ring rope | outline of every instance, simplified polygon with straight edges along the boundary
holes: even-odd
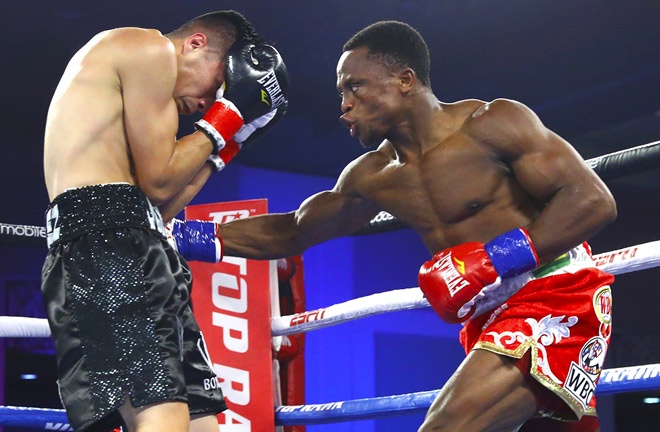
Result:
[[[327,307],[292,315],[287,315],[271,319],[271,328],[273,336],[289,335],[326,327],[352,320],[377,314],[428,307],[429,304],[418,287],[388,291],[354,299]],[[655,241],[599,254],[594,256],[595,263],[600,269],[615,275],[657,267],[660,263],[660,241]],[[9,316],[0,316],[0,338],[19,337],[50,337],[50,330],[46,318],[33,318]]]
[[[278,426],[322,424],[378,418],[427,411],[440,390],[432,390],[398,395],[323,403],[322,404],[286,405],[276,407],[275,422]],[[596,395],[601,395],[657,389],[660,385],[660,364],[645,365],[616,368],[603,370],[595,391]],[[46,430],[71,430],[64,410],[7,406],[0,406],[0,426],[20,426]]]
[[[42,337],[51,337],[51,332],[46,318],[37,318],[10,316],[0,316],[0,337],[8,338],[13,337],[35,338]]]
[[[38,430],[73,431],[69,423],[65,410],[61,409],[34,408],[30,407],[0,406],[0,426],[24,427]]]
[[[434,390],[406,394],[382,397],[359,399],[319,404],[292,406],[281,406],[276,408],[276,425],[292,425],[330,423],[364,419],[384,417],[393,415],[427,411],[440,390]],[[648,390],[660,388],[660,363],[647,365],[608,369],[603,370],[595,391],[597,395]]]
[[[419,287],[415,287],[374,294],[350,300],[345,302],[307,312],[274,318],[270,320],[273,336],[279,336],[299,333],[330,326],[344,322],[381,313],[421,308],[430,306]],[[600,269],[615,275],[656,267],[660,264],[660,241],[655,241],[600,254],[594,256],[595,263]]]

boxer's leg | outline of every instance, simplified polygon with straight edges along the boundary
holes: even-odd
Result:
[[[430,408],[419,432],[459,431],[464,432],[481,431],[509,431],[514,430],[535,414],[537,409],[535,395],[515,364],[516,359],[498,355],[484,350],[473,350],[462,363],[440,392]]]
[[[216,416],[207,414],[200,416],[191,418],[190,432],[218,432],[218,421]]]
[[[179,432],[188,432],[190,425],[187,403],[181,402],[167,402],[159,403],[139,408],[134,408],[129,401],[121,407],[119,409],[121,416],[130,432],[160,432],[164,431]]]

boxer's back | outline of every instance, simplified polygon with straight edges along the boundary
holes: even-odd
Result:
[[[94,184],[118,182],[135,183],[132,173],[129,149],[125,133],[122,88],[117,66],[121,60],[123,44],[132,32],[145,32],[141,29],[122,29],[102,32],[90,40],[70,61],[61,79],[50,105],[45,132],[44,164],[46,185],[51,199],[67,189]]]

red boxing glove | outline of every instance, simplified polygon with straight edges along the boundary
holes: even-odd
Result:
[[[484,248],[483,243],[471,242],[446,249],[434,255],[433,259],[426,262],[421,267],[418,278],[419,285],[425,296],[440,318],[449,323],[457,323],[469,320],[475,308],[466,311],[461,309],[462,306],[476,296],[482,288],[496,281],[498,274]]]
[[[295,273],[295,265],[294,261],[290,258],[282,258],[277,260],[277,273],[279,282],[288,282],[292,278]]]
[[[216,154],[212,154],[208,157],[208,161],[212,164],[217,172],[221,171],[239,152],[244,146],[248,146],[276,124],[286,111],[287,103],[274,110],[241,127],[231,139],[226,140],[224,145]]]
[[[467,321],[475,311],[475,304],[465,305],[480,293],[483,288],[497,281],[498,277],[508,278],[536,268],[539,263],[536,253],[526,230],[518,228],[501,235],[485,244],[478,242],[469,242],[445,249],[434,255],[433,259],[428,261],[421,266],[418,277],[419,286],[432,307],[446,323],[459,323]]]
[[[297,356],[300,351],[300,345],[295,335],[288,336],[284,335],[286,336],[282,336],[282,342],[280,348],[276,352],[275,356],[277,360],[284,362],[288,362],[292,360]]]

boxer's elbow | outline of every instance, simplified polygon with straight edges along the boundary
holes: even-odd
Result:
[[[160,193],[156,190],[151,188],[147,188],[141,187],[141,188],[145,194],[149,199],[153,205],[157,207],[163,205],[167,200],[167,199],[163,193]]]
[[[604,187],[601,190],[601,197],[603,217],[607,223],[611,223],[615,221],[618,215],[617,205],[615,200],[608,188]]]
[[[594,192],[591,202],[588,206],[595,224],[599,225],[598,229],[602,228],[614,222],[618,215],[617,205],[615,200],[607,188],[599,188],[595,194]]]
[[[152,203],[156,206],[160,206],[168,202],[176,194],[177,190],[173,185],[163,181],[139,181],[138,185]]]

